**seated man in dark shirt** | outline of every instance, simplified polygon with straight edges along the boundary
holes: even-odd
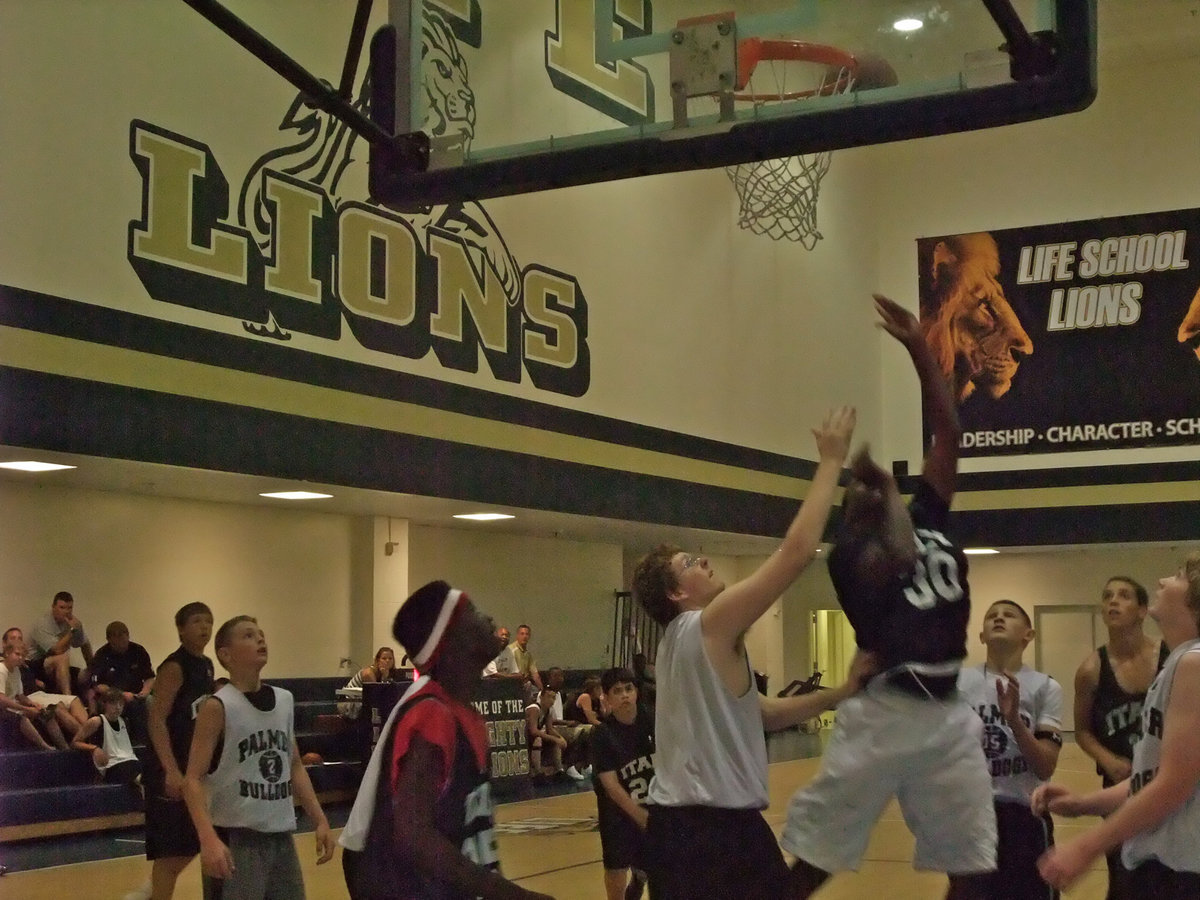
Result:
[[[98,706],[109,692],[120,692],[124,699],[124,715],[134,742],[146,741],[146,702],[154,683],[154,670],[148,653],[142,645],[130,641],[129,628],[122,622],[114,621],[106,627],[106,643],[96,652],[89,668],[92,695],[88,704]]]

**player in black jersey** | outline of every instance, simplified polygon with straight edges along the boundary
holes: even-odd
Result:
[[[487,732],[482,718],[472,705],[483,667],[500,652],[493,620],[476,609],[466,594],[440,580],[421,587],[402,604],[393,622],[393,633],[421,674],[389,715],[364,775],[352,812],[339,840],[344,849],[343,868],[352,900],[554,900],[549,896],[523,888],[501,877],[494,831]]]
[[[988,769],[981,745],[981,720],[957,692],[957,678],[966,650],[966,630],[970,612],[966,557],[947,535],[949,505],[955,491],[960,427],[953,398],[914,315],[886,297],[874,296],[881,327],[906,347],[919,377],[924,416],[933,436],[912,501],[906,508],[894,478],[863,450],[855,457],[829,569],[840,602],[854,628],[860,649],[874,652],[881,669],[863,692],[839,704],[834,734],[815,781],[792,798],[781,844],[798,858],[791,874],[788,897],[809,898],[834,871],[857,868],[871,830],[889,799],[895,795],[916,838],[915,867],[949,873],[951,900],[982,899],[986,876],[996,864],[996,828]]]
[[[214,684],[214,663],[203,653],[212,634],[213,620],[211,611],[204,603],[188,603],[176,613],[175,622],[182,645],[160,664],[148,706],[148,729],[152,751],[147,757],[144,778],[146,793],[146,856],[152,861],[151,892],[145,895],[157,900],[170,900],[179,874],[200,851],[199,840],[182,797],[182,784],[194,728],[196,710],[201,700],[212,692]]]
[[[634,900],[641,896],[646,878],[645,837],[648,815],[645,805],[650,781],[653,776],[654,726],[652,717],[639,705],[635,674],[626,668],[612,668],[603,673],[599,683],[611,712],[593,730],[593,764],[595,776],[593,783],[597,798],[598,822],[602,847],[606,900]]]
[[[1077,743],[1094,761],[1105,788],[1129,778],[1134,745],[1141,734],[1141,711],[1150,685],[1168,656],[1166,645],[1144,634],[1144,622],[1148,612],[1149,596],[1145,587],[1127,575],[1109,577],[1103,589],[1100,602],[1102,614],[1108,633],[1108,642],[1086,658],[1076,672],[1074,709]],[[1128,874],[1121,862],[1121,850],[1118,846],[1106,855],[1109,878],[1106,900],[1131,900],[1144,895],[1144,886],[1128,883]]]

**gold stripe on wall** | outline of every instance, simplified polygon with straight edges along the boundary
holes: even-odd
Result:
[[[758,471],[463,414],[195,362],[0,325],[0,365],[91,381],[243,406],[285,414],[443,440],[651,476],[679,479],[709,486],[783,497],[801,497],[808,487],[807,480]]]
[[[953,508],[957,510],[978,512],[1000,510],[1102,506],[1200,501],[1200,481],[1191,480],[1175,482],[1155,482],[1066,486],[961,492],[956,495]]]

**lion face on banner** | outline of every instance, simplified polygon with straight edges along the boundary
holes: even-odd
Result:
[[[1180,343],[1190,343],[1192,350],[1200,360],[1200,288],[1192,298],[1188,309],[1178,328],[1177,339]]]
[[[994,399],[1007,393],[1022,358],[1033,353],[1033,344],[1007,299],[997,278],[1000,270],[998,250],[994,240],[988,232],[955,236],[939,242],[933,250],[928,272],[930,290],[923,292],[921,318],[926,340],[946,376],[952,380],[957,401],[961,403],[978,388]]]
[[[427,117],[422,129],[432,136],[459,134],[467,146],[473,137],[475,120],[475,98],[468,82],[467,65],[451,28],[442,17],[434,12],[427,10],[423,18],[422,37],[422,83],[426,91]]]

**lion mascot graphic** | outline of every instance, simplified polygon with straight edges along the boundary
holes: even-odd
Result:
[[[994,400],[1009,391],[1021,359],[1033,353],[1033,344],[1005,295],[998,278],[1000,267],[997,244],[989,233],[981,232],[920,242],[920,317],[925,338],[946,377],[951,380],[957,402],[962,403],[978,389]]]
[[[1179,343],[1190,344],[1191,348],[1197,357],[1200,358],[1200,289],[1198,289],[1191,301],[1188,309],[1178,328],[1177,339]]]
[[[322,187],[333,202],[340,199],[339,184],[348,167],[356,161],[353,152],[359,137],[337,118],[306,103],[302,94],[297,96],[281,121],[279,131],[299,134],[297,142],[265,152],[251,167],[242,184],[239,202],[239,224],[251,231],[264,249],[269,245],[270,225],[262,192],[264,171],[271,169]],[[475,132],[475,96],[468,82],[467,64],[451,26],[438,11],[428,8],[423,11],[422,36],[422,75],[428,110],[422,130],[433,138],[453,139],[468,148]],[[432,229],[458,237],[465,245],[478,272],[487,266],[493,269],[510,305],[519,302],[521,290],[520,268],[491,218],[479,203],[471,201],[428,207],[404,215],[420,234]],[[368,79],[363,77],[354,104],[361,111],[368,111],[370,90]],[[266,329],[244,323],[254,334],[286,340],[289,336],[272,323]]]

